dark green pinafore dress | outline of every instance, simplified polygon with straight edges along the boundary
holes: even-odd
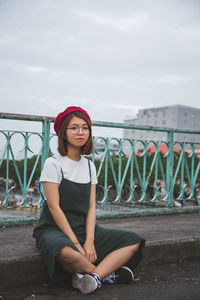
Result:
[[[81,246],[84,244],[86,236],[85,228],[90,199],[91,183],[91,173],[90,164],[88,160],[88,169],[90,176],[90,183],[77,183],[64,178],[62,169],[61,168],[62,178],[59,186],[60,206],[64,213]],[[56,257],[65,246],[71,246],[74,250],[78,251],[78,250],[71,240],[58,228],[48,208],[46,201],[45,200],[38,225],[34,228],[33,236],[36,240],[36,244],[47,267],[50,279],[54,277]],[[120,248],[141,242],[139,250],[135,258],[126,266],[137,265],[141,259],[141,254],[144,243],[144,239],[133,232],[127,230],[111,229],[101,227],[98,225],[95,226],[95,237],[94,242],[97,255],[97,261],[94,263],[97,264],[111,252]]]

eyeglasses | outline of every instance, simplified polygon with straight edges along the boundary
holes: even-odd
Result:
[[[83,134],[88,134],[89,132],[89,127],[87,126],[72,126],[74,127],[67,128],[65,129],[70,130],[71,133],[74,134],[78,134],[80,131],[81,128]]]

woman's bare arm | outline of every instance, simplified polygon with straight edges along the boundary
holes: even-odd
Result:
[[[91,189],[90,202],[88,212],[86,220],[86,238],[85,243],[83,247],[86,253],[86,258],[91,262],[95,262],[97,258],[96,251],[94,245],[94,237],[96,221],[96,185],[94,184],[91,185]]]

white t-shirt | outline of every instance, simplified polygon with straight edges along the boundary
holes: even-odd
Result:
[[[60,183],[62,179],[62,174],[61,169],[62,169],[64,177],[65,178],[71,181],[79,183],[88,183],[90,180],[90,176],[88,163],[88,159],[87,159],[82,156],[81,157],[80,161],[74,161],[70,159],[66,156],[61,156],[60,154],[56,154],[54,157],[50,157],[45,161],[43,169],[41,174],[40,181],[41,182],[47,181],[48,182],[52,182],[60,184]],[[95,166],[90,160],[91,172],[91,181],[92,185],[97,183],[96,170]]]

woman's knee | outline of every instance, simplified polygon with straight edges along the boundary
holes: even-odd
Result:
[[[140,242],[132,245],[133,254],[138,251],[140,246]]]
[[[137,250],[138,250],[140,246],[140,242],[139,241],[136,245],[135,243]]]
[[[81,254],[69,246],[65,246],[60,252],[57,256],[57,259],[61,262],[70,263],[72,264],[78,262],[81,258]]]

